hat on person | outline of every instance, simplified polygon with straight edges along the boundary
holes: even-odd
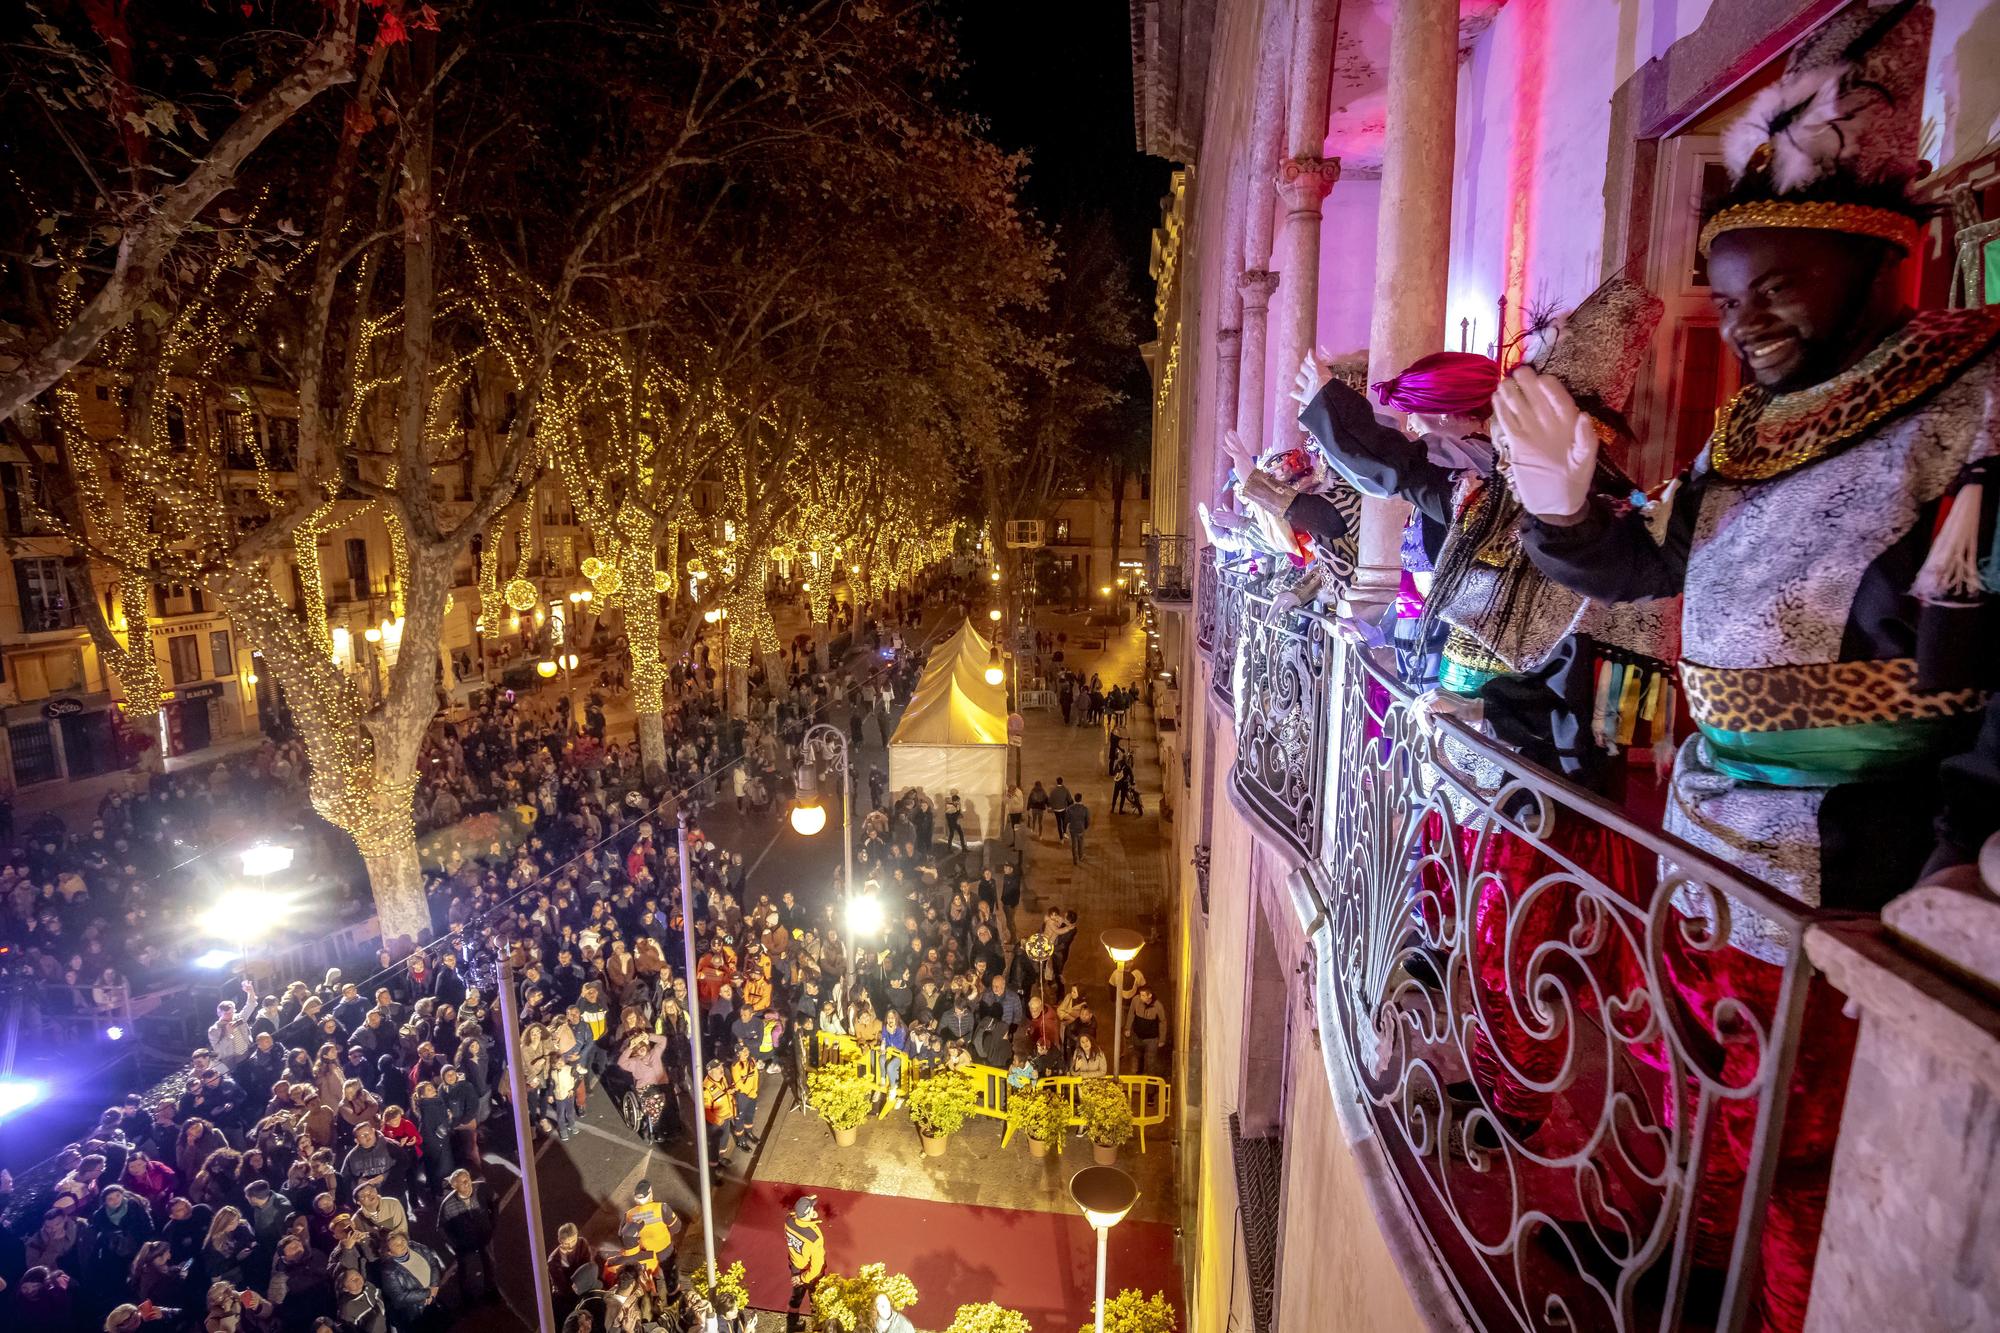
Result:
[[[115,1307],[107,1314],[103,1326],[104,1333],[125,1333],[143,1322],[143,1316],[138,1306],[126,1302]]]
[[[1918,155],[1923,129],[1924,83],[1935,16],[1930,6],[1904,0],[1886,9],[1854,6],[1832,19],[1793,49],[1782,78],[1756,96],[1721,140],[1731,187],[1707,217],[1698,244],[1705,255],[1717,235],[1744,229],[1808,229],[1873,237],[1911,254],[1917,246],[1921,213],[1908,188],[1923,169]]]
[[[811,1215],[815,1209],[817,1201],[816,1196],[808,1194],[803,1196],[795,1202],[793,1209],[795,1218],[804,1219]]]

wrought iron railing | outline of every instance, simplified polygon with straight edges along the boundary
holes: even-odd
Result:
[[[1186,536],[1153,534],[1146,537],[1145,559],[1147,581],[1155,603],[1188,603],[1193,596],[1195,547],[1192,539]]]
[[[1327,1034],[1382,1147],[1401,1205],[1417,1223],[1472,1323],[1486,1329],[1745,1329],[1790,1300],[1802,1311],[1819,1201],[1823,1199],[1846,1065],[1837,995],[1815,976],[1801,946],[1805,925],[1823,918],[1497,747],[1454,721],[1433,722],[1402,686],[1357,648],[1335,645],[1339,768],[1328,855],[1307,870],[1327,904],[1328,1002],[1339,1031]]]
[[[1238,794],[1271,833],[1305,861],[1319,852],[1328,755],[1329,687],[1332,657],[1330,636],[1319,620],[1294,610],[1279,610],[1270,598],[1245,583],[1236,586],[1231,623],[1237,627],[1238,722],[1235,761],[1229,778]],[[1223,659],[1218,655],[1218,681]]]
[[[1217,564],[1214,643],[1212,650],[1212,688],[1217,697],[1225,702],[1233,702],[1238,667],[1238,650],[1249,610],[1248,599],[1254,588],[1260,585],[1256,574],[1248,570]]]
[[[1215,642],[1219,601],[1219,574],[1214,547],[1203,547],[1200,552],[1196,574],[1196,623],[1195,638],[1198,649],[1204,654],[1212,654]]]

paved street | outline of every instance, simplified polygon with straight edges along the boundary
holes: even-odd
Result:
[[[1000,1121],[976,1120],[954,1139],[944,1158],[925,1158],[906,1116],[897,1113],[864,1126],[858,1146],[838,1151],[820,1120],[799,1112],[791,1092],[770,1089],[760,1110],[760,1147],[747,1162],[738,1157],[715,1192],[716,1224],[723,1255],[751,1258],[755,1294],[758,1254],[730,1234],[746,1204],[775,1189],[788,1200],[806,1186],[942,1205],[921,1228],[952,1225],[949,1209],[981,1206],[999,1218],[1016,1214],[1074,1215],[1065,1182],[1088,1158],[1088,1144],[1076,1139],[1067,1155],[1034,1160],[1020,1140],[1002,1150]],[[1092,989],[1103,1033],[1112,1029],[1109,963],[1095,941],[1111,925],[1138,928],[1150,941],[1137,966],[1144,971],[1163,947],[1165,911],[1158,819],[1160,774],[1151,717],[1140,707],[1130,725],[1147,814],[1112,815],[1101,727],[1065,726],[1056,711],[1027,713],[1022,785],[1062,776],[1089,799],[1093,821],[1081,867],[1050,833],[1030,845],[1021,924],[1032,930],[1048,905],[1072,907],[1081,919],[1068,976]],[[644,1178],[685,1218],[699,1215],[691,1146],[650,1149],[627,1131],[606,1098],[593,1092],[579,1136],[567,1143],[544,1142],[538,1160],[543,1215],[550,1235],[561,1221],[576,1221],[593,1241],[609,1239],[634,1184]],[[724,845],[745,852],[752,894],[793,889],[806,901],[832,891],[841,852],[836,821],[811,840],[794,833],[779,812],[743,819],[720,807],[703,824]],[[1136,1230],[1126,1235],[1159,1258],[1170,1253],[1174,1203],[1169,1126],[1159,1126],[1141,1154],[1135,1140],[1120,1157],[1143,1191],[1132,1220],[1159,1225],[1147,1244]],[[1070,633],[1069,666],[1101,674],[1107,686],[1136,679],[1144,659],[1144,633],[1128,626],[1094,651],[1076,645],[1103,635],[1083,629],[1078,619],[1044,624]],[[501,1266],[514,1307],[530,1310],[540,1266],[527,1255],[522,1217],[504,1166],[495,1165],[488,1175],[508,1199],[510,1224],[500,1242]],[[878,1227],[865,1236],[840,1236],[833,1221],[828,1234],[836,1267],[845,1254],[915,1271],[922,1257]],[[1067,1264],[1064,1248],[1090,1244],[1079,1221],[1076,1236],[1058,1225],[1022,1233],[1045,1272]],[[1088,1312],[1087,1282],[1079,1295],[1064,1281],[1057,1309],[1040,1311],[1066,1333]],[[921,1301],[919,1327],[943,1327],[952,1312]],[[855,767],[888,763],[872,734]],[[696,1222],[683,1246],[684,1263],[701,1252]],[[495,1317],[483,1312],[462,1326],[495,1327]]]

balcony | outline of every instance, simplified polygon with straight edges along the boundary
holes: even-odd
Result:
[[[1420,1259],[1475,1328],[1736,1329],[1758,1326],[1756,1304],[1807,1194],[1795,1168],[1797,1143],[1815,1138],[1830,1155],[1844,1077],[1800,1060],[1801,1033],[1836,1025],[1840,997],[1815,975],[1803,939],[1821,917],[1516,757],[1456,722],[1420,717],[1409,690],[1362,651],[1277,622],[1253,593],[1242,641],[1238,791],[1267,824],[1292,792],[1291,756],[1318,728],[1294,712],[1318,707],[1338,733],[1328,846],[1295,879],[1323,913],[1316,939],[1323,1039],[1336,1068],[1336,1096],[1367,1124],[1350,1137],[1372,1142],[1377,1210],[1399,1214],[1421,1235]],[[1262,755],[1285,753],[1278,784]],[[1729,945],[1758,941],[1756,960]],[[1788,1274],[1797,1284],[1810,1248]]]
[[[1183,609],[1193,600],[1194,566],[1194,543],[1192,537],[1154,534],[1145,538],[1145,571],[1153,602],[1169,609]]]

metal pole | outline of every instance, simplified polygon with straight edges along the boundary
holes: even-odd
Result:
[[[1115,1002],[1114,1037],[1114,1055],[1111,1072],[1114,1079],[1122,1076],[1122,1004],[1123,1000],[1122,977],[1124,964],[1121,960],[1115,964],[1113,980]]]
[[[853,898],[852,808],[854,793],[851,765],[850,741],[835,729],[834,734],[839,737],[839,752],[841,760],[843,819],[843,909],[842,933],[847,942],[845,948],[845,984],[848,1001],[852,1003],[854,979],[853,957],[854,941],[847,938],[852,928],[848,918]]]
[[[536,1291],[537,1328],[542,1333],[556,1333],[557,1325],[549,1281],[544,1268],[549,1250],[543,1226],[534,1140],[531,1129],[525,1073],[519,1054],[521,1035],[511,954],[503,951],[499,961],[499,998],[503,1035],[508,1044],[509,1092],[515,1129],[520,1149],[520,1175],[532,1261],[536,1268],[533,1284]]]
[[[1095,1324],[1095,1333],[1104,1333],[1106,1270],[1108,1227],[1096,1227],[1096,1234]]]
[[[697,1158],[704,1252],[710,1290],[714,1289],[716,1278],[716,1262],[704,1088],[705,1066],[703,1062],[698,991],[696,986],[695,919],[689,867],[686,811],[677,811],[679,871],[683,917],[684,957],[689,995],[695,1010],[688,1015],[692,1070],[691,1085],[694,1096]]]

